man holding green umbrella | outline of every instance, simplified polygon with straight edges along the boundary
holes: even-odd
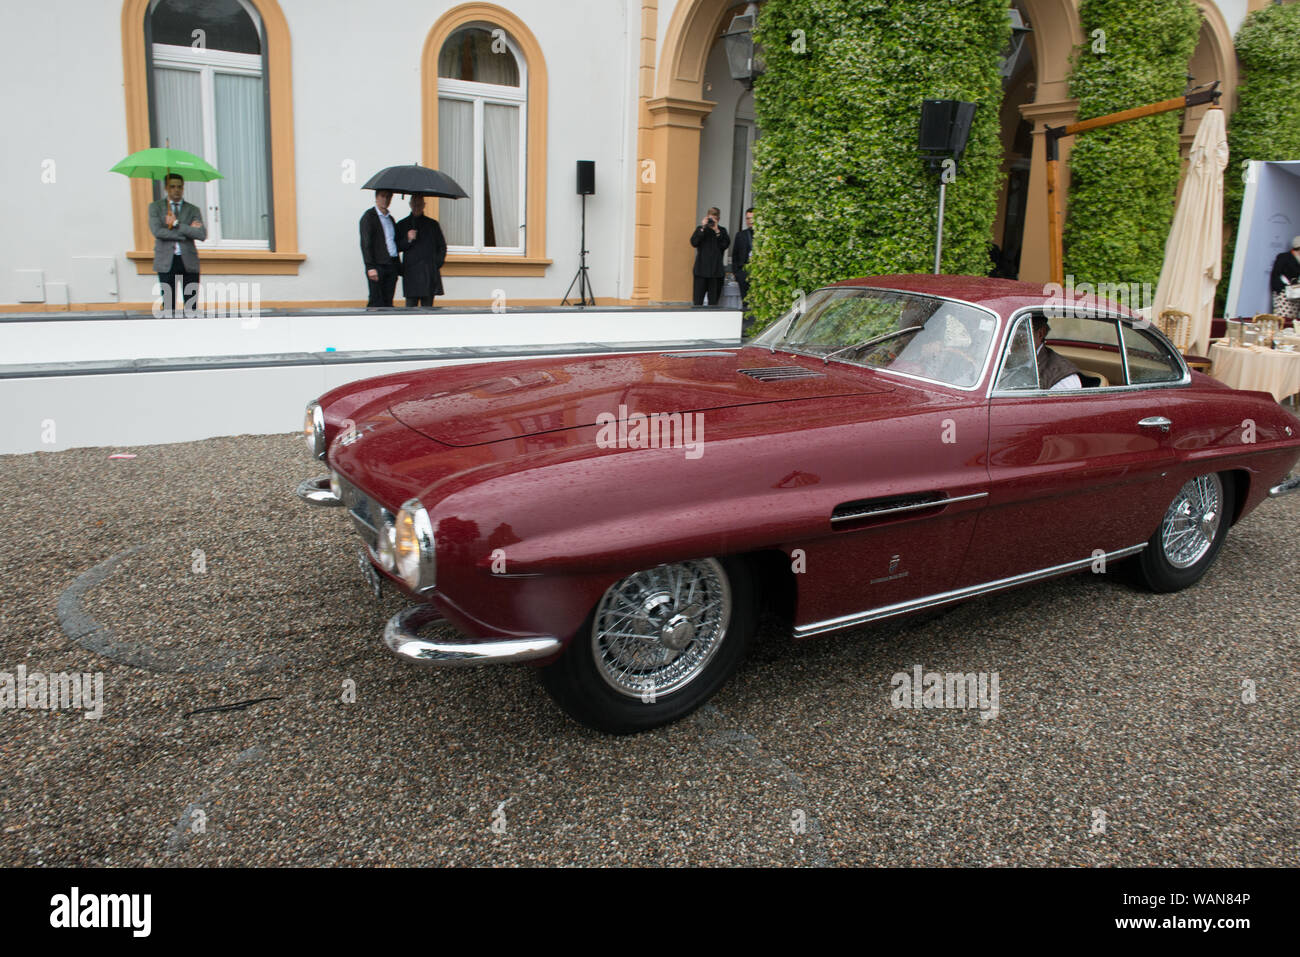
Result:
[[[134,153],[113,166],[111,170],[133,178],[163,179],[166,197],[149,204],[149,227],[155,238],[154,268],[162,288],[162,304],[166,316],[181,312],[192,314],[200,277],[200,263],[195,241],[206,239],[206,229],[199,208],[183,199],[185,179],[181,169],[194,180],[205,181],[222,178],[222,174],[201,158],[191,153],[169,147],[151,148]]]
[[[184,180],[180,174],[170,173],[165,180],[166,198],[151,203],[149,209],[149,226],[155,238],[154,265],[162,290],[164,312],[168,314],[179,312],[192,315],[200,277],[200,264],[194,240],[206,239],[206,231],[199,208],[183,200]]]

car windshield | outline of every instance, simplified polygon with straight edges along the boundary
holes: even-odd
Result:
[[[837,287],[815,291],[751,343],[756,346],[784,350],[906,374],[967,388],[978,384],[996,329],[994,316],[967,304],[913,293],[857,287]]]

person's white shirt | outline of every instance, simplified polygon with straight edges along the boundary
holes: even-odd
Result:
[[[1078,374],[1072,374],[1059,381],[1048,389],[1048,391],[1060,391],[1077,390],[1082,388],[1082,382]],[[1045,348],[1045,344],[1040,344],[1036,352],[1036,357]]]
[[[381,222],[381,227],[384,233],[387,248],[391,257],[395,259],[398,255],[398,250],[395,239],[395,223],[388,211],[380,208],[376,203],[375,208]]]

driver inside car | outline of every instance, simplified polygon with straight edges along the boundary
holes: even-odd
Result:
[[[1038,370],[1039,388],[1050,391],[1077,390],[1083,388],[1080,370],[1071,362],[1049,348],[1045,344],[1050,328],[1047,318],[1036,314],[1033,318],[1033,334]]]

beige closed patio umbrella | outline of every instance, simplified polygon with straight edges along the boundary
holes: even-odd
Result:
[[[1188,169],[1167,243],[1164,260],[1150,318],[1156,322],[1165,309],[1174,309],[1190,314],[1190,332],[1185,352],[1203,356],[1208,353],[1211,323],[1216,288],[1221,276],[1223,199],[1223,173],[1229,161],[1223,110],[1216,107],[1207,111],[1202,119],[1191,149]]]

